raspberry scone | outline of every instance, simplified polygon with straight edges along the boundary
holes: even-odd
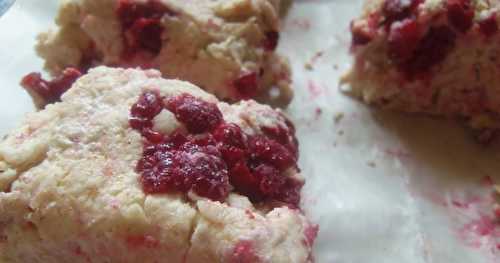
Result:
[[[64,0],[61,5],[56,21],[58,28],[39,35],[36,50],[45,61],[45,67],[57,80],[66,76],[64,71],[71,68],[84,72],[90,67],[98,65],[129,67],[153,68],[161,71],[165,77],[188,81],[215,95],[222,100],[234,102],[243,99],[255,99],[259,101],[283,106],[289,103],[293,95],[290,86],[290,70],[286,60],[275,53],[279,38],[279,12],[280,0],[198,0],[194,1],[178,0]],[[44,87],[25,85],[32,94],[37,93],[43,97],[48,93],[57,93],[70,87],[56,87],[54,92],[47,92]],[[47,102],[53,102],[53,96],[48,96]]]
[[[361,17],[351,23],[352,39],[352,49],[355,59],[354,67],[345,77],[343,81],[350,84],[353,94],[368,103],[391,109],[413,113],[425,113],[433,115],[465,119],[473,129],[486,131],[497,130],[500,126],[499,118],[500,108],[500,51],[498,27],[500,1],[496,0],[377,0],[367,2]]]
[[[62,96],[61,102],[47,105],[45,109],[28,116],[27,120],[0,143],[0,262],[288,262],[309,262],[317,228],[306,219],[299,207],[301,189],[304,183],[297,166],[298,151],[294,128],[281,112],[250,100],[230,105],[186,82],[162,79],[160,71],[96,67],[77,80],[69,91]]]

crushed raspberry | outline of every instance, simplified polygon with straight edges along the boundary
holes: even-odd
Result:
[[[456,35],[448,26],[439,26],[430,29],[422,38],[419,42],[411,57],[404,61],[399,61],[400,70],[406,73],[408,78],[412,79],[428,72],[431,68],[444,60],[455,45]]]
[[[66,68],[59,76],[54,79],[50,81],[46,80],[42,78],[40,73],[31,73],[27,75],[22,79],[21,84],[25,89],[35,93],[43,99],[45,105],[48,104],[60,101],[61,97],[72,85],[82,74],[78,69],[74,68]]]
[[[419,30],[417,22],[413,19],[407,19],[393,25],[389,33],[388,40],[388,44],[389,56],[394,60],[399,61],[403,61],[408,59],[412,57],[413,53],[417,46],[420,36]]]
[[[131,108],[130,126],[141,133],[145,139],[142,159],[138,161],[136,169],[141,175],[140,180],[145,192],[151,194],[192,191],[201,196],[216,200],[223,201],[229,193],[231,183],[235,191],[248,196],[253,201],[278,201],[297,208],[300,201],[300,193],[303,183],[293,178],[284,176],[283,172],[291,167],[297,169],[297,141],[294,135],[294,128],[290,121],[286,123],[288,128],[262,128],[265,135],[248,135],[236,124],[224,122],[221,114],[216,105],[186,94],[167,99],[162,99],[157,92],[148,91],[141,95],[137,102]],[[165,107],[174,113],[177,119],[186,126],[193,135],[186,135],[179,131],[167,135],[158,133],[152,129],[152,121]]]
[[[382,14],[384,15],[386,28],[389,29],[394,22],[404,20],[416,15],[416,12],[419,4],[421,4],[424,0],[386,0],[383,5],[382,10]]]
[[[279,169],[281,172],[293,166],[296,162],[295,156],[285,147],[281,144],[264,136],[255,136],[250,138],[249,143],[249,149],[251,153],[252,159],[261,162],[268,163]]]
[[[209,198],[213,200],[224,200],[227,196],[229,192],[228,173],[227,168],[220,156],[220,153],[211,145],[204,146],[195,144],[195,139],[190,136],[179,139],[185,135],[178,134],[168,138],[163,142],[158,144],[145,147],[143,158],[137,163],[137,169],[141,174],[141,182],[146,193],[153,194],[173,192],[177,191],[184,192],[194,191],[198,195]],[[185,143],[178,143],[183,140]]]
[[[498,22],[497,24],[496,14],[493,14],[487,18],[482,20],[479,22],[479,26],[480,32],[486,36],[486,37],[490,37],[497,33],[499,29]]]
[[[139,99],[138,102],[133,105],[131,109],[131,116],[129,119],[129,125],[133,128],[140,131],[143,135],[149,139],[159,135],[156,134],[150,129],[153,125],[152,121],[154,117],[160,113],[164,106],[162,100],[157,92],[149,91],[142,94]],[[153,141],[157,141],[154,138]]]
[[[151,119],[160,113],[163,108],[163,103],[158,93],[156,92],[148,91],[141,95],[138,102],[133,105],[131,110],[132,116],[147,118]]]
[[[162,44],[161,35],[163,31],[163,27],[161,25],[156,19],[139,18],[134,25],[130,28],[131,36],[128,40],[131,47],[139,47],[149,51],[154,54],[158,54],[162,48]]]
[[[241,241],[236,244],[236,245],[233,249],[233,250],[229,258],[228,262],[233,263],[256,263],[261,262],[260,258],[259,258],[254,249],[254,245],[249,241]]]
[[[262,164],[253,169],[254,175],[260,179],[259,190],[265,195],[275,196],[275,195],[279,194],[279,189],[281,189],[286,182],[285,177],[279,176],[280,171],[272,166],[264,164]]]
[[[317,236],[319,231],[319,226],[317,225],[311,225],[307,226],[304,232],[306,244],[310,247],[312,247]]]
[[[285,118],[287,126],[287,128],[281,127],[282,126],[276,127],[260,127],[266,136],[273,139],[281,144],[287,148],[293,154],[296,159],[298,159],[298,142],[296,137],[294,136],[295,132],[295,128],[292,123]]]
[[[285,184],[281,186],[281,187],[278,191],[278,192],[274,198],[276,200],[292,205],[297,208],[300,202],[300,192],[302,188],[304,183],[300,181],[296,180],[286,180]]]
[[[463,33],[465,33],[471,28],[473,24],[474,12],[471,1],[469,0],[448,0],[447,7],[447,13],[448,19],[451,25],[457,30]]]
[[[216,105],[199,99],[185,93],[184,95],[176,97],[167,101],[166,108],[173,112],[178,120],[183,123],[190,132],[195,133],[202,133],[211,131],[219,125],[223,120],[222,114]]]
[[[270,31],[265,33],[265,39],[263,45],[265,50],[268,51],[273,51],[277,48],[279,40],[280,34],[279,36],[279,32],[275,31]]]
[[[164,31],[164,29],[161,20],[164,15],[175,15],[160,0],[148,0],[144,2],[139,2],[128,0],[120,0],[116,11],[121,23],[125,45],[125,49],[123,55],[129,57],[142,50],[147,51],[155,55],[159,53],[162,47],[162,41],[161,37]]]
[[[247,99],[255,97],[257,93],[258,89],[258,74],[255,72],[249,72],[241,75],[235,80],[234,80],[233,84],[236,89],[238,93],[243,99]]]

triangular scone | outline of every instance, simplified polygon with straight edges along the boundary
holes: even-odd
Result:
[[[290,85],[290,72],[287,60],[275,53],[279,38],[279,12],[280,0],[224,0],[220,1],[206,0],[187,1],[183,0],[64,0],[61,4],[56,22],[58,27],[42,34],[38,37],[37,52],[45,61],[45,68],[57,78],[66,68],[72,67],[84,72],[90,67],[98,65],[151,68],[160,70],[165,77],[189,81],[215,95],[221,100],[234,101],[252,98],[264,102],[284,106],[289,103],[293,95]]]
[[[361,17],[354,20],[351,25],[352,37],[352,49],[355,59],[354,65],[343,81],[349,84],[354,95],[362,98],[365,102],[385,108],[414,113],[425,113],[438,116],[465,118],[472,128],[485,131],[498,129],[500,125],[499,119],[500,107],[500,70],[498,21],[500,1],[472,0],[377,0],[367,2]]]
[[[300,191],[304,182],[297,167],[297,145],[294,128],[281,112],[251,101],[230,105],[186,82],[162,79],[160,72],[153,70],[116,69],[97,67],[77,80],[71,89],[62,96],[62,102],[48,105],[44,110],[30,114],[24,122],[0,143],[0,258],[2,262],[171,262],[308,262],[311,258],[312,245],[318,228],[309,223],[299,208]]]

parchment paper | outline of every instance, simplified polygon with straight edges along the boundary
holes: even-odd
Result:
[[[295,100],[287,111],[296,125],[301,148],[300,166],[308,181],[304,190],[304,209],[320,227],[315,256],[319,263],[369,262],[420,263],[465,262],[491,263],[500,262],[500,227],[493,222],[491,189],[492,181],[500,182],[499,144],[486,147],[476,144],[468,132],[455,122],[384,112],[371,109],[341,93],[338,88],[339,78],[350,65],[348,28],[350,20],[358,14],[362,5],[362,0],[296,0],[283,23],[283,32],[279,50],[290,58],[294,73]],[[41,69],[42,64],[33,51],[36,34],[51,25],[56,11],[57,0],[18,0],[12,9],[0,19],[0,83],[2,91],[0,98],[0,134],[4,134],[18,123],[25,113],[33,110],[30,98],[17,84],[25,73]]]

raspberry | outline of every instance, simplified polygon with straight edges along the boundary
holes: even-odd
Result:
[[[263,45],[265,50],[268,51],[273,51],[277,48],[280,36],[278,32],[276,31],[270,31],[265,33],[265,37],[266,37]]]
[[[249,150],[251,154],[252,159],[258,162],[262,162],[270,164],[282,171],[293,166],[296,162],[294,155],[285,147],[277,142],[268,138],[264,136],[253,136],[249,141]]]
[[[216,128],[213,132],[213,136],[216,141],[220,142],[224,145],[227,145],[236,147],[240,148],[244,148],[246,147],[245,143],[245,139],[243,135],[243,132],[239,126],[235,124],[229,123],[231,124],[223,124]]]
[[[245,73],[239,76],[233,83],[234,87],[235,87],[239,94],[243,99],[247,99],[255,97],[257,93],[258,89],[258,74],[255,72],[248,72],[250,73]]]
[[[164,15],[175,15],[160,0],[150,0],[143,2],[137,2],[129,0],[120,0],[116,12],[122,27],[122,34],[124,38],[125,49],[122,56],[130,57],[142,50],[148,51],[154,55],[157,55],[160,51],[162,47],[162,41],[161,37],[165,29],[162,24],[161,20]]]
[[[200,196],[223,202],[228,196],[231,184],[236,192],[246,195],[252,202],[275,201],[283,202],[292,207],[298,207],[300,200],[300,191],[302,184],[294,183],[294,179],[285,177],[283,172],[291,167],[297,168],[297,141],[294,135],[295,129],[289,121],[285,121],[286,126],[272,127],[262,127],[263,135],[247,136],[237,124],[224,122],[222,116],[216,105],[186,94],[167,99],[165,103],[157,92],[149,91],[143,93],[131,108],[130,126],[140,132],[144,138],[143,156],[136,165],[136,171],[141,175],[140,179],[144,192],[153,194],[180,192],[186,193],[192,191]],[[205,133],[201,135],[186,135],[177,130],[169,135],[160,134],[152,129],[152,121],[165,107],[173,112],[180,122],[184,123],[190,132],[196,134]]]
[[[431,68],[444,60],[455,45],[456,35],[448,26],[439,26],[430,29],[419,42],[414,52],[412,57],[404,61],[399,62],[400,68],[403,72],[405,72],[408,78],[412,79],[419,76],[424,73],[428,72]]]
[[[486,37],[490,37],[497,33],[499,29],[495,13],[487,18],[482,20],[479,22],[479,26],[480,32],[486,36]]]
[[[152,120],[155,116],[159,114],[163,108],[163,103],[158,93],[150,91],[144,93],[139,97],[139,101],[133,105],[131,111],[131,115],[135,117],[141,117],[146,118]]]
[[[449,23],[457,30],[463,33],[465,33],[473,26],[474,11],[470,0],[448,0],[447,6],[448,12],[447,12]]]
[[[389,56],[394,60],[399,61],[403,61],[411,58],[417,46],[420,36],[418,25],[416,21],[412,19],[407,19],[397,23],[393,24],[388,37],[388,46]]]
[[[82,74],[78,69],[74,68],[68,68],[63,71],[61,75],[50,81],[48,81],[42,78],[40,73],[31,73],[27,75],[22,79],[21,84],[25,89],[35,93],[43,99],[45,105],[47,104],[54,103],[60,101],[61,97],[72,85]]]
[[[166,107],[175,114],[176,118],[185,125],[190,132],[198,134],[211,131],[219,125],[223,120],[222,114],[216,105],[194,97],[188,94],[184,94],[168,100]]]

